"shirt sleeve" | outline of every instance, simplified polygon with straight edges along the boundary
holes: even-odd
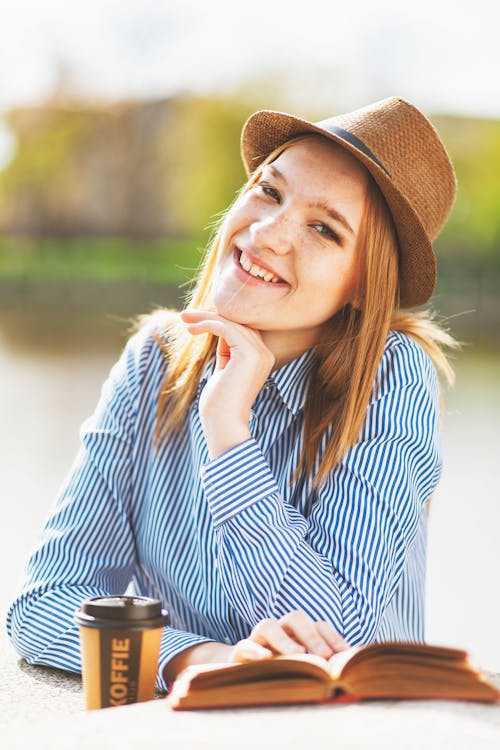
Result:
[[[74,622],[74,615],[84,599],[96,596],[124,593],[132,577],[136,563],[135,541],[131,522],[132,464],[136,406],[144,373],[148,365],[154,341],[146,330],[132,338],[105,383],[95,412],[82,426],[81,434],[82,446],[44,527],[40,540],[29,561],[26,582],[22,592],[9,609],[7,617],[7,630],[15,648],[30,663],[48,665],[76,672],[82,671],[78,628]],[[159,666],[158,687],[167,688],[162,676],[164,667],[174,655],[195,644],[209,639],[165,627],[162,637]]]
[[[376,637],[381,618],[395,593],[429,498],[439,478],[441,467],[439,432],[438,384],[434,368],[429,358],[416,343],[391,345],[384,353],[359,441],[352,447],[321,488],[307,518],[283,500],[274,477],[257,443],[251,438],[206,465],[203,470],[203,482],[216,529],[219,549],[219,569],[226,594],[239,614],[252,626],[265,617],[278,617],[297,608],[303,609],[315,620],[328,620],[352,644],[371,642]]]

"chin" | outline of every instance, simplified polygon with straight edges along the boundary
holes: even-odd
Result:
[[[253,328],[260,328],[260,324],[259,324],[249,316],[245,315],[244,311],[239,310],[233,307],[219,306],[216,305],[216,312],[225,318],[235,323]]]
[[[247,326],[253,329],[262,331],[267,330],[274,330],[276,327],[276,316],[272,316],[272,308],[263,309],[263,305],[250,305],[244,296],[239,293],[231,294],[216,293],[213,298],[213,302],[215,310],[218,314],[236,323]]]
[[[214,303],[215,311],[220,315],[234,322],[246,325],[251,325],[250,321],[245,313],[245,309],[237,295],[232,299],[226,299],[223,297],[215,295]]]

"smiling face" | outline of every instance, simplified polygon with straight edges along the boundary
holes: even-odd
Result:
[[[364,209],[367,173],[359,162],[340,147],[320,137],[311,136],[291,144],[270,164],[264,165],[254,185],[240,196],[226,216],[222,229],[214,283],[214,301],[216,309],[223,316],[261,331],[267,345],[283,360],[296,356],[316,342],[323,324],[349,302],[356,304],[357,272],[356,242]]]

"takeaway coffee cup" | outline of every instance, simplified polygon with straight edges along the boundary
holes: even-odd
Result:
[[[82,670],[87,709],[95,709],[150,700],[154,697],[155,680],[158,663],[162,628],[168,624],[168,616],[158,600],[133,596],[107,596],[93,598],[83,601],[80,610],[75,613],[75,619],[79,626],[82,651]]]

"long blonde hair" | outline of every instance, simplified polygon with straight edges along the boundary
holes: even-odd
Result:
[[[314,349],[315,359],[304,408],[304,431],[303,450],[294,476],[314,473],[313,484],[318,487],[358,439],[366,413],[375,377],[389,331],[396,330],[406,334],[418,342],[430,356],[438,370],[450,384],[453,380],[453,370],[444,352],[444,347],[456,348],[457,344],[450,334],[436,322],[429,311],[412,312],[399,310],[398,287],[398,248],[396,232],[383,196],[372,178],[368,176],[364,213],[358,234],[356,251],[360,266],[360,287],[356,296],[360,299],[360,310],[348,304],[324,324],[322,334]],[[166,338],[157,336],[169,364],[159,400],[155,440],[160,441],[166,432],[179,429],[196,392],[199,380],[206,365],[215,352],[218,340],[212,335],[190,337],[174,312],[165,311]],[[212,308],[212,279],[220,248],[220,241],[224,220],[223,216],[205,258],[189,301],[189,307]],[[288,142],[269,155],[240,191],[240,195],[252,187],[260,177],[261,169],[303,136]],[[320,464],[316,466],[318,450],[324,433],[331,424],[335,425]]]

